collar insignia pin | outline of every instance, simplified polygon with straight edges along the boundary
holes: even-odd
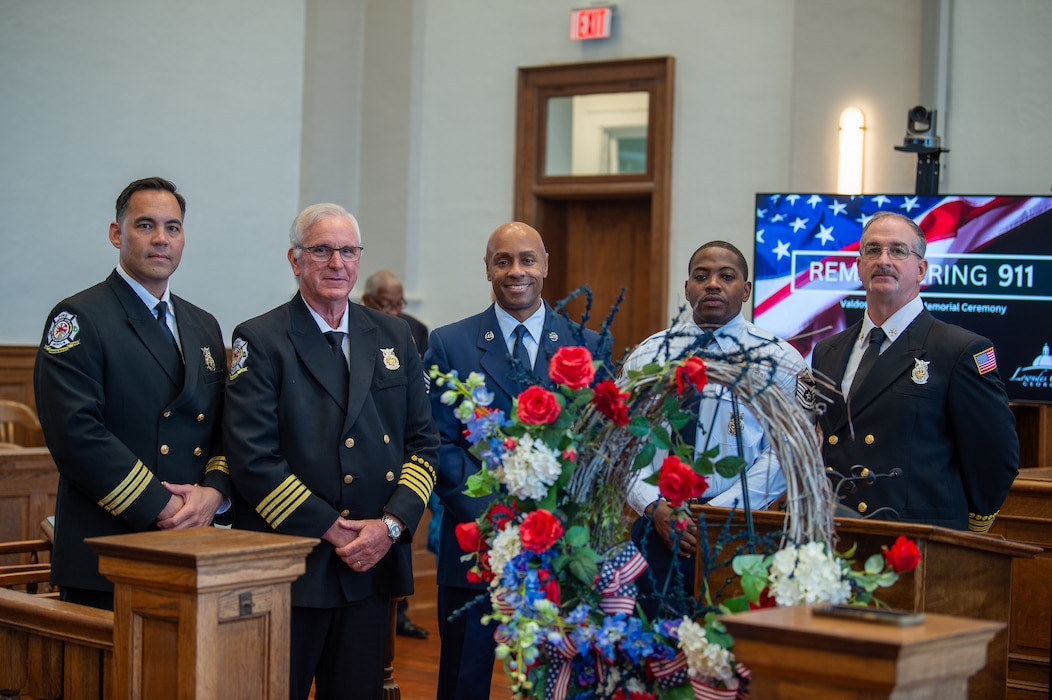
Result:
[[[381,348],[381,352],[383,356],[383,361],[384,365],[388,370],[393,371],[400,369],[400,361],[394,352],[394,348]]]
[[[548,335],[549,339],[553,342],[557,342],[559,338],[558,333],[554,331],[550,331]]]
[[[915,365],[911,373],[911,378],[914,383],[919,385],[923,385],[927,383],[929,379],[929,374],[928,367],[931,362],[915,358]]]
[[[493,332],[491,331],[487,331],[484,336],[485,340],[487,341],[491,341],[493,340],[495,336]]]

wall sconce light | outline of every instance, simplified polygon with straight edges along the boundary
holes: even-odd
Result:
[[[864,141],[865,118],[861,110],[854,107],[848,107],[840,114],[839,129],[839,148],[837,190],[838,194],[856,195],[862,193]]]

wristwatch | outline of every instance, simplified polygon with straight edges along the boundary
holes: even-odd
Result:
[[[392,517],[386,514],[384,514],[381,519],[386,525],[388,529],[388,534],[392,541],[393,542],[397,542],[400,538],[403,531],[403,526],[396,520]]]

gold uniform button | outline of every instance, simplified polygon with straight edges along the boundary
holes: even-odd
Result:
[[[202,453],[202,449],[200,447],[196,447],[193,452],[194,456],[201,456]]]
[[[160,452],[163,456],[168,454],[170,450],[169,446],[165,444],[160,447]]]
[[[345,441],[345,446],[348,448],[353,448],[355,444],[355,442],[353,438],[347,438]]]
[[[828,443],[831,445],[837,445],[838,443],[838,436],[836,435],[832,435],[828,437]]]
[[[875,437],[871,434],[869,434],[865,436],[864,440],[867,445],[870,445],[874,443],[875,439]]]
[[[196,416],[196,420],[199,422],[203,422],[205,418],[205,414],[201,413]]]
[[[162,413],[163,417],[166,418],[170,417],[171,413],[171,411],[167,410]]]
[[[860,502],[857,507],[858,512],[863,513],[865,513],[868,509],[868,505],[864,502]]]
[[[345,509],[340,512],[341,517],[347,518],[351,512],[347,509]]]
[[[390,442],[390,436],[386,434],[383,437],[383,441],[385,444],[389,444]]]
[[[394,480],[394,474],[392,471],[388,471],[385,476],[386,480],[390,482]]]
[[[350,484],[353,482],[354,478],[352,475],[348,474],[343,477],[344,484]]]

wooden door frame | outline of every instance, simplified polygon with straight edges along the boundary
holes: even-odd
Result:
[[[535,226],[539,219],[543,200],[577,200],[607,198],[649,198],[651,229],[649,252],[650,287],[646,294],[646,317],[654,329],[667,327],[668,270],[674,89],[674,57],[661,57],[519,68],[514,209],[516,219]],[[647,138],[647,170],[641,174],[585,176],[545,176],[543,170],[546,144],[547,119],[546,102],[548,97],[584,94],[646,91],[650,95]]]

